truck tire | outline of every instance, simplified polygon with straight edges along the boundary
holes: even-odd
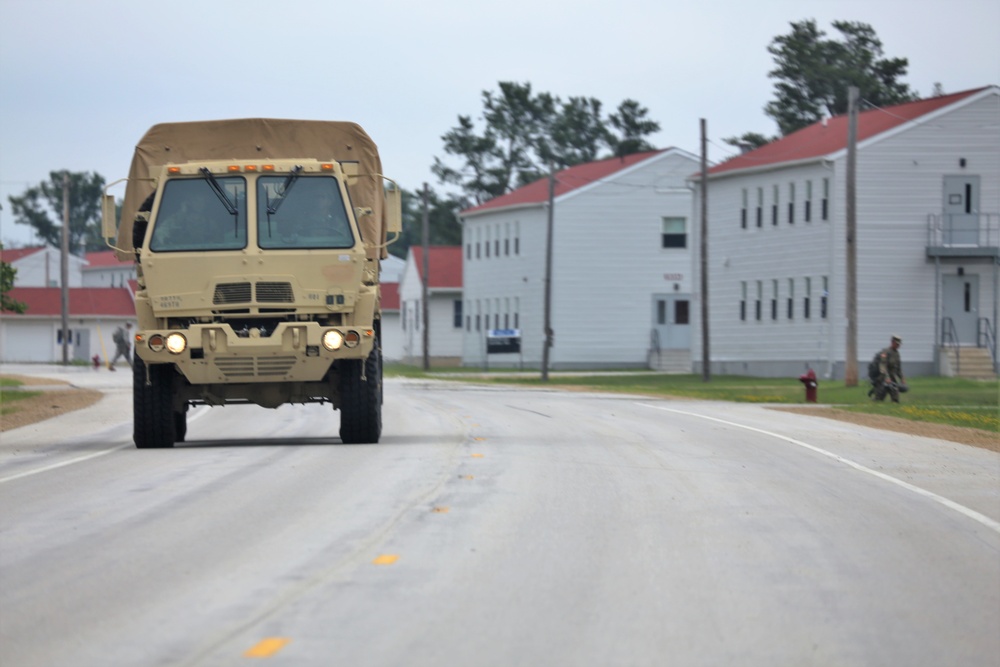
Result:
[[[175,430],[175,442],[185,442],[187,427],[187,422],[186,418],[187,414],[187,407],[182,411],[173,413]]]
[[[343,444],[373,444],[378,442],[381,434],[382,378],[382,367],[378,343],[365,361],[353,360],[343,362],[340,374],[341,412],[339,433]],[[365,373],[366,379],[362,381],[362,363]]]
[[[167,364],[156,364],[148,366],[150,385],[146,385],[147,373],[147,365],[136,355],[133,365],[133,398],[134,428],[133,439],[137,448],[169,448],[174,446],[176,436],[172,389],[174,371],[172,366]]]

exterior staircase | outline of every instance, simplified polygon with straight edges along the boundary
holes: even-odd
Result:
[[[962,347],[945,346],[940,349],[941,367],[941,375],[949,377],[959,377],[971,379],[990,380],[996,380],[997,376],[989,350],[985,348],[960,346]]]
[[[692,371],[691,354],[689,349],[662,349],[660,350],[651,350],[648,355],[649,361],[649,368],[653,371],[670,374],[690,374]]]

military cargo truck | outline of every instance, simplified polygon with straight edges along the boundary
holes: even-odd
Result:
[[[401,228],[400,191],[383,173],[376,146],[360,126],[347,122],[243,119],[154,125],[135,147],[118,224],[113,194],[104,193],[103,232],[120,259],[136,262],[138,286],[135,303],[138,326],[134,341],[134,442],[138,448],[166,448],[186,439],[188,408],[201,404],[213,406],[247,403],[273,409],[288,403],[329,403],[340,412],[340,437],[344,443],[376,443],[380,438],[382,398],[380,263]]]

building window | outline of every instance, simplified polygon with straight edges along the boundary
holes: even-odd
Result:
[[[509,238],[505,238],[504,241],[504,252],[505,256],[509,256],[510,254],[510,242]]]
[[[500,255],[500,241],[498,237],[494,242],[494,252],[495,256],[499,257]]]
[[[757,188],[757,195],[756,218],[756,226],[761,229],[762,226],[763,197],[763,188]]]
[[[745,281],[741,281],[741,291],[740,310],[739,314],[741,322],[746,320],[747,292],[747,284]]]
[[[741,228],[746,229],[747,227],[747,216],[748,196],[748,192],[746,188],[742,188],[742,193],[741,221]]]
[[[803,300],[803,318],[807,320],[810,319],[811,282],[811,278],[806,277],[805,280],[805,294]]]
[[[657,300],[657,313],[656,317],[658,325],[666,325],[666,301],[662,300]]]
[[[812,189],[812,181],[806,181],[806,197],[804,205],[804,222],[811,222],[811,211]]]
[[[477,239],[476,246],[476,258],[478,259],[481,257],[480,250],[481,252],[480,243]]]
[[[788,281],[787,313],[787,319],[793,319],[794,309],[794,279],[789,278]]]
[[[453,300],[453,328],[461,328],[462,324],[462,300]]]
[[[755,319],[759,322],[762,318],[762,281],[757,280],[756,285],[757,291],[755,305]]]
[[[466,245],[466,259],[471,259],[471,243]]]
[[[788,220],[789,224],[794,224],[794,211],[795,189],[795,184],[790,182],[789,187],[788,216]]]
[[[684,325],[689,324],[689,300],[676,300],[674,303],[674,324]]]
[[[823,287],[820,306],[820,315],[821,319],[826,319],[828,314],[828,278],[824,276],[822,279]]]
[[[514,242],[514,253],[515,255],[519,255],[519,237],[515,237]]]
[[[470,314],[465,316],[466,327],[466,331],[471,331],[471,318]]]
[[[774,184],[773,189],[773,200],[771,214],[772,212],[772,225],[778,225],[779,194],[779,186]]]
[[[662,248],[686,248],[686,218],[682,217],[662,217]]]
[[[823,178],[823,195],[821,203],[821,220],[826,221],[829,219],[829,178]]]
[[[771,311],[771,320],[777,320],[778,310],[778,280],[772,280],[772,288]]]
[[[402,304],[401,319],[401,327],[404,332],[407,328],[407,302],[403,300]]]

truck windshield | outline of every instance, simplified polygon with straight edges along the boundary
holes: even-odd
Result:
[[[257,180],[257,229],[258,245],[263,249],[340,248],[354,247],[354,240],[338,182],[334,177],[318,175],[304,175],[295,180],[295,188],[283,189],[286,177],[276,176],[260,176]]]
[[[235,206],[237,215],[231,214],[215,192],[211,183],[203,178],[169,180],[164,187],[150,242],[150,250],[157,252],[242,249],[246,247],[246,180],[242,177],[223,177],[215,179],[217,184]]]

